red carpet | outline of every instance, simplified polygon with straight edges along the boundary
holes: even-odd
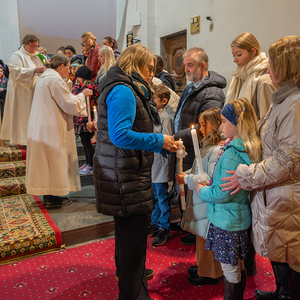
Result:
[[[118,286],[115,280],[114,251],[114,239],[108,239],[102,241],[25,260],[0,267],[0,299],[43,299],[95,299],[108,300],[117,299]],[[180,234],[173,234],[171,240],[163,246],[154,248],[151,244],[152,239],[148,239],[147,266],[155,271],[155,276],[149,283],[149,291],[152,298],[159,300],[167,299],[214,300],[223,300],[223,279],[216,285],[196,287],[187,282],[187,268],[195,263],[195,246],[190,247],[181,245],[179,241]],[[248,277],[244,299],[254,299],[253,293],[256,288],[268,290],[274,290],[274,278],[269,261],[257,256],[258,270],[258,276]]]

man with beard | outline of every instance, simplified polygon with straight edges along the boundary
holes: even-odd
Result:
[[[174,123],[175,134],[173,139],[177,140],[181,139],[186,148],[187,156],[183,161],[183,171],[187,170],[191,168],[195,157],[191,135],[191,127],[198,124],[198,116],[207,109],[216,107],[223,108],[225,97],[223,90],[226,86],[226,79],[219,74],[213,71],[208,71],[208,57],[204,49],[196,46],[185,51],[183,55],[183,62],[185,66],[186,77],[191,83],[185,87],[180,98],[175,116]],[[194,245],[196,240],[194,235],[188,235],[180,239],[181,242],[186,245]],[[171,224],[170,229],[178,231],[181,230],[180,222]]]

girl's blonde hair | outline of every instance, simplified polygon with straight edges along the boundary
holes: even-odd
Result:
[[[200,126],[201,128],[200,122],[200,118],[201,118],[206,122],[204,123],[210,122],[212,129],[212,131],[210,135],[206,136],[206,138],[211,144],[216,145],[221,141],[221,136],[219,132],[219,128],[221,124],[221,109],[219,108],[211,108],[206,110],[201,114],[199,115],[198,120],[198,131],[197,131],[200,142],[203,138],[203,136],[200,131]]]
[[[232,42],[231,45],[231,47],[235,47],[247,50],[252,56],[253,57],[258,56],[261,52],[261,48],[259,43],[257,39],[252,34],[248,32],[244,32],[236,37]],[[255,55],[251,50],[253,47],[256,51]]]
[[[132,72],[136,72],[141,76],[143,77],[143,72],[145,68],[151,59],[155,60],[154,61],[154,69],[156,65],[156,60],[155,56],[149,49],[144,46],[140,44],[133,44],[125,49],[119,56],[116,61],[115,65],[116,67],[120,67],[127,75],[131,76]]]
[[[270,66],[275,77],[277,82],[276,84],[277,88],[287,82],[291,82],[300,89],[300,36],[288,36],[280,39],[272,44],[269,48]]]
[[[115,62],[115,60],[114,53],[112,48],[107,46],[103,46],[99,51],[99,55],[101,53],[104,55],[105,59],[105,60],[104,64],[103,64],[98,72],[99,73],[102,69],[105,76],[106,74],[110,68]]]
[[[262,155],[261,146],[258,130],[257,119],[256,114],[253,107],[250,103],[246,98],[240,98],[235,100],[231,100],[230,103],[233,108],[238,119],[238,122],[237,126],[239,137],[241,137],[244,143],[245,148],[251,160],[256,163],[261,161],[261,153]]]

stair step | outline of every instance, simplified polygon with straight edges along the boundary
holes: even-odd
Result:
[[[20,145],[3,145],[5,146],[0,146],[0,162],[4,162],[19,161],[26,160],[26,150]]]
[[[83,186],[94,185],[93,178],[93,174],[88,174],[90,175],[80,175],[81,186]]]
[[[17,162],[12,162],[0,163],[0,179],[25,176],[26,174],[26,161],[15,161]]]
[[[13,195],[26,194],[26,181],[25,176],[16,178],[1,179],[0,182],[0,197],[12,196]]]

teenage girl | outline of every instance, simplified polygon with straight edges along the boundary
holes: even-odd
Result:
[[[210,225],[205,246],[206,250],[213,250],[215,258],[220,262],[224,276],[224,300],[233,299],[237,300],[242,299],[246,282],[244,266],[244,261],[250,246],[250,238],[247,230],[251,224],[251,213],[248,198],[249,192],[242,190],[232,196],[229,191],[222,191],[220,186],[222,178],[227,176],[226,170],[236,170],[239,164],[244,164],[249,165],[253,162],[259,162],[261,159],[261,145],[258,136],[258,131],[256,115],[254,109],[247,99],[241,98],[231,101],[225,105],[221,112],[221,117],[222,121],[221,128],[227,140],[219,153],[213,174],[210,181],[210,186],[205,186],[200,183],[196,183],[196,189],[202,201],[207,203],[207,215]]]
[[[197,266],[191,266],[188,270],[189,275],[187,280],[194,285],[217,284],[219,279],[223,274],[220,264],[214,257],[214,253],[205,249],[205,242],[209,226],[209,222],[206,215],[207,209],[207,204],[201,201],[198,193],[196,190],[195,182],[198,180],[195,161],[194,161],[192,169],[189,170],[181,174],[177,174],[177,180],[178,184],[187,183],[189,190],[187,196],[187,208],[182,217],[181,225],[183,229],[196,235],[196,254]],[[198,134],[201,146],[200,151],[202,158],[203,169],[205,177],[209,181],[213,173],[214,167],[217,160],[220,147],[218,144],[221,140],[221,136],[219,130],[221,123],[221,108],[210,108],[202,113],[198,119]]]

